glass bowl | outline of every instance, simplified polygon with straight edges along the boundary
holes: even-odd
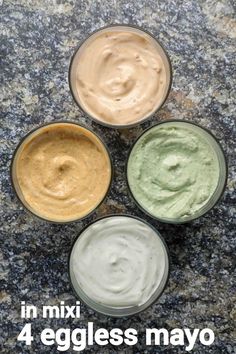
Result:
[[[81,125],[73,122],[65,121],[58,121],[60,122],[47,123],[29,132],[20,142],[16,148],[12,158],[11,167],[10,169],[12,185],[19,200],[26,209],[36,216],[47,221],[57,223],[67,223],[82,220],[93,212],[105,199],[109,191],[112,182],[113,170],[111,158],[108,150],[105,144],[98,135]],[[107,186],[104,187],[104,193],[101,193],[101,197],[98,198],[91,207],[88,204],[88,208],[77,217],[68,216],[59,218],[58,216],[50,215],[43,211],[50,209],[45,206],[45,210],[35,207],[33,203],[30,202],[30,197],[26,197],[27,191],[21,183],[26,183],[28,176],[19,179],[19,174],[18,170],[20,158],[21,158],[25,148],[31,148],[32,150],[36,139],[40,140],[40,135],[52,132],[55,129],[59,130],[61,135],[60,139],[62,139],[68,130],[71,135],[78,129],[77,136],[85,134],[85,136],[90,136],[92,140],[98,148],[102,150],[109,170],[109,174]],[[51,161],[45,163],[44,159],[42,163],[38,160],[41,158],[39,151],[37,156],[37,147],[35,148],[36,153],[34,161],[35,167],[39,171],[30,176],[34,179],[40,177],[39,184],[43,189],[40,194],[45,196],[45,205],[48,201],[51,211],[52,207],[51,205],[52,200],[48,199],[50,195],[57,192],[57,181],[48,181],[49,168],[51,165],[54,172],[55,168],[58,176],[66,177],[66,173],[69,177],[70,167],[73,171],[74,167],[79,174],[79,166],[74,165],[73,160],[70,165],[71,155],[70,151],[66,150],[63,153],[62,159],[57,157]],[[59,205],[61,212],[62,210],[68,211],[71,206],[65,206]],[[76,172],[76,176],[71,174],[71,180],[80,176]],[[83,156],[81,154],[81,163],[86,166]],[[26,185],[31,189],[33,183]],[[63,195],[59,195],[58,198],[63,200]],[[70,195],[70,199],[76,198]],[[48,176],[43,175],[44,171]],[[54,184],[51,189],[50,184]],[[35,195],[35,186],[33,192]],[[63,144],[60,144],[61,149]],[[47,186],[49,182],[49,187]]]
[[[121,214],[109,215],[94,221],[83,229],[75,239],[71,248],[68,261],[69,276],[70,282],[76,296],[91,308],[96,311],[103,314],[114,317],[121,317],[134,315],[143,311],[153,304],[162,294],[166,286],[169,276],[169,253],[165,242],[162,237],[156,229],[145,221],[137,217]]]
[[[83,112],[89,117],[96,122],[105,126],[113,128],[126,128],[135,126],[145,121],[155,114],[162,106],[165,102],[167,98],[171,88],[172,78],[172,69],[170,59],[166,51],[160,41],[155,38],[152,34],[140,27],[123,24],[116,24],[101,28],[94,32],[89,35],[79,46],[72,57],[69,68],[69,77],[68,77],[70,89],[73,97],[76,103]],[[124,31],[137,34],[145,37],[157,48],[158,54],[162,61],[165,68],[166,77],[166,81],[161,100],[159,102],[152,111],[145,114],[140,118],[133,122],[126,123],[118,122],[108,122],[94,114],[82,101],[81,96],[77,86],[78,77],[77,79],[78,72],[78,68],[80,64],[80,58],[83,53],[83,50],[86,49],[88,44],[103,33],[109,33],[113,32],[116,33]],[[89,89],[93,91],[93,95],[96,96],[94,92],[94,88]],[[96,56],[96,52],[93,57]]]
[[[131,195],[140,209],[150,216],[162,222],[177,224],[191,221],[200,217],[212,209],[219,200],[223,193],[227,182],[227,163],[224,153],[220,144],[211,132],[197,124],[182,120],[169,120],[157,124],[149,128],[142,133],[135,142],[131,149],[127,160],[126,171],[127,184]],[[208,178],[208,182],[205,183],[204,178],[200,175],[204,173],[204,168],[213,176],[212,167],[208,167],[209,162],[204,154],[208,151],[211,153],[211,157],[215,162],[217,178],[215,176],[215,188],[210,186],[213,179]],[[182,129],[192,136],[191,141],[187,141],[185,135],[181,138],[176,135]],[[196,149],[197,144],[196,139],[204,146],[204,150]],[[202,161],[193,158],[198,151]],[[158,140],[153,138],[154,134],[159,134]],[[212,189],[207,196],[207,186]],[[195,190],[195,194],[190,195],[191,188]],[[175,134],[171,137],[167,135],[167,132]],[[189,212],[185,207],[189,204],[190,206]],[[195,182],[200,184],[193,187],[191,187]],[[148,157],[155,156],[152,161]],[[142,155],[146,157],[143,160]],[[175,212],[172,211],[176,208]]]

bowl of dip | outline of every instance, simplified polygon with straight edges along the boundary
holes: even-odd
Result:
[[[136,314],[144,310],[152,304],[160,297],[166,286],[169,275],[169,256],[167,247],[163,239],[157,230],[151,225],[139,218],[131,216],[118,214],[116,215],[110,215],[100,219],[96,220],[82,230],[73,243],[69,257],[68,265],[70,282],[77,297],[94,310],[105,315],[116,317],[122,317]]]
[[[221,146],[211,132],[204,128],[196,124],[181,120],[172,120],[170,121],[162,122],[144,131],[134,144],[130,152],[127,163],[127,181],[130,192],[138,206],[145,212],[160,221],[171,223],[184,223],[195,219],[201,216],[213,208],[220,198],[225,188],[227,179],[227,162]]]
[[[112,165],[109,153],[105,145],[102,141],[95,133],[84,127],[78,124],[70,122],[57,122],[43,125],[26,135],[17,147],[12,159],[11,170],[11,174],[12,184],[17,195],[24,207],[37,216],[45,220],[53,222],[62,223],[70,222],[81,219],[87,216],[99,206],[107,195],[112,179]]]
[[[139,27],[127,25],[113,25],[99,29],[94,32],[85,39],[76,50],[71,60],[69,71],[69,86],[74,99],[78,106],[92,119],[99,123],[109,127],[118,128],[130,127],[140,123],[152,116],[155,112],[161,108],[168,96],[171,87],[172,77],[172,72],[170,60],[166,51],[160,42],[153,35]]]

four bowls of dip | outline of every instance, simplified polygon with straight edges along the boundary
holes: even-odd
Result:
[[[138,27],[126,25],[113,25],[101,29],[91,34],[76,50],[71,60],[69,71],[69,83],[72,94],[77,105],[94,121],[111,128],[127,128],[142,123],[161,108],[167,98],[172,83],[172,71],[169,57],[162,45],[149,33]],[[137,139],[129,153],[126,166],[127,185],[131,195],[139,208],[153,218],[163,222],[174,223],[185,223],[200,217],[211,209],[217,202],[224,191],[227,179],[227,164],[222,148],[212,133],[197,124],[181,120],[170,120],[156,124],[144,131]],[[130,215],[108,215],[87,225],[75,239],[70,252],[68,264],[70,282],[76,295],[91,308],[105,315],[119,317],[133,315],[143,311],[160,297],[167,283],[169,275],[169,256],[167,246],[158,231],[144,220]],[[65,121],[46,124],[30,132],[18,145],[12,158],[11,171],[12,184],[17,195],[24,207],[35,215],[49,222],[66,223],[80,220],[91,214],[105,199],[112,183],[113,169],[110,153],[102,139],[91,130],[77,123]]]

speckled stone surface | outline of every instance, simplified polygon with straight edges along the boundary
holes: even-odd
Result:
[[[63,327],[86,327],[88,321],[93,321],[96,328],[136,328],[139,333],[139,343],[134,347],[86,347],[84,353],[184,353],[184,347],[145,346],[144,329],[152,327],[171,329],[176,328],[210,328],[214,330],[216,338],[213,346],[205,347],[197,342],[193,352],[197,354],[210,353],[216,354],[235,353],[236,349],[233,338],[235,338],[234,323],[236,316],[235,279],[233,275],[235,264],[235,248],[236,164],[235,160],[236,140],[236,77],[235,62],[236,35],[235,4],[233,0],[165,1],[148,0],[114,1],[73,0],[69,1],[57,0],[0,0],[1,36],[1,80],[0,161],[1,167],[0,192],[1,252],[0,274],[1,280],[1,354],[57,353],[56,348],[43,346],[40,342],[39,333],[46,327],[58,328]],[[25,322],[20,317],[20,302],[25,301],[36,306],[58,304],[62,300],[72,305],[75,301],[68,279],[67,268],[68,253],[73,240],[84,225],[102,215],[121,212],[135,214],[148,220],[161,232],[169,246],[172,266],[168,286],[164,294],[158,302],[140,315],[126,319],[113,319],[98,315],[83,305],[81,320],[32,320],[32,327],[35,338],[31,348],[15,340]],[[69,91],[67,75],[70,58],[77,44],[92,31],[107,24],[120,22],[137,24],[149,30],[161,40],[170,54],[174,73],[173,86],[168,100],[164,106],[150,121],[134,129],[120,131],[104,128],[90,121],[76,106]],[[229,165],[229,177],[226,191],[220,203],[210,212],[199,220],[185,225],[177,226],[159,223],[146,216],[135,206],[128,193],[125,181],[125,162],[130,146],[143,129],[159,121],[171,118],[184,118],[209,128],[219,139],[226,153]],[[115,177],[111,191],[106,201],[93,216],[83,221],[66,225],[48,224],[28,214],[22,207],[13,193],[9,176],[9,168],[12,154],[18,142],[27,132],[43,123],[66,119],[83,123],[102,136],[110,148],[115,168]],[[72,349],[66,353],[73,353]]]

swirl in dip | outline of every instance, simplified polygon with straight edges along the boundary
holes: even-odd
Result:
[[[109,156],[105,147],[99,138],[93,133],[87,129],[76,124],[68,123],[53,123],[40,128],[33,132],[25,138],[18,148],[14,157],[12,172],[14,186],[18,195],[25,206],[32,212],[41,217],[50,221],[66,222],[82,218],[95,209],[104,198],[110,185],[111,175],[111,165]]]
[[[71,252],[69,264],[70,277],[74,288],[78,295],[89,305],[98,311],[110,314],[127,314],[124,309],[138,309],[145,304],[149,304],[162,292],[167,280],[169,267],[167,252],[162,240],[159,235],[154,229],[144,222],[132,217],[117,215],[103,218],[95,222],[83,230],[75,242]]]
[[[169,90],[171,78],[169,61],[163,49],[157,41],[150,35],[139,29],[127,26],[112,26],[100,30],[91,35],[79,48],[72,60],[70,71],[70,84],[73,95],[78,104],[92,117],[101,122],[114,126],[134,124],[146,118],[156,111],[164,102],[167,96]]]
[[[207,211],[205,206],[212,201],[215,205],[215,191],[219,198],[224,186],[225,178],[225,161],[222,156],[223,154],[216,140],[206,131],[198,126],[187,122],[176,121],[174,122],[167,122],[159,124],[147,130],[137,141],[132,150],[128,161],[127,170],[128,183],[133,196],[140,206],[153,216],[168,221],[183,221],[187,219],[191,219]],[[223,177],[218,191],[221,170]],[[219,156],[221,156],[222,166],[220,161]]]

